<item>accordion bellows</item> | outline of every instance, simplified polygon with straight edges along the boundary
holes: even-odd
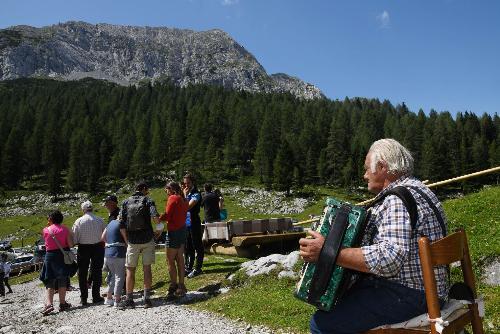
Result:
[[[329,311],[337,302],[347,287],[350,280],[350,271],[339,266],[335,265],[332,272],[330,280],[324,293],[316,300],[309,299],[310,287],[317,283],[313,281],[314,274],[316,270],[316,264],[312,263],[305,263],[301,272],[301,278],[296,287],[295,296],[300,299],[313,305],[322,310]],[[332,198],[328,198],[321,218],[318,223],[313,225],[311,229],[318,232],[324,236],[327,237],[334,222],[337,214],[341,207],[348,207],[349,210],[346,228],[336,237],[341,238],[341,247],[354,247],[358,246],[361,238],[360,234],[363,232],[366,218],[366,210],[362,207],[352,205]]]

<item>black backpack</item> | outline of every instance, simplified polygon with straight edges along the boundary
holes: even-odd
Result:
[[[127,231],[135,231],[146,230],[151,225],[150,216],[150,212],[149,207],[147,203],[147,197],[145,196],[134,195],[129,198],[127,202]]]

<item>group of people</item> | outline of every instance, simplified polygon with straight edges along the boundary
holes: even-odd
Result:
[[[446,236],[446,219],[441,203],[428,187],[413,176],[413,157],[407,149],[394,139],[382,139],[373,143],[366,156],[364,177],[368,185],[368,190],[376,194],[375,204],[371,206],[361,247],[341,249],[335,264],[362,274],[330,312],[317,310],[309,321],[311,333],[360,333],[381,325],[401,322],[426,312],[426,301],[417,240],[420,235],[426,235],[432,242]],[[199,214],[201,206],[205,206],[205,220],[209,222],[220,220],[221,198],[207,184],[204,199],[193,183],[192,175],[187,174],[181,184],[170,182],[165,187],[168,197],[164,214],[159,215],[153,202],[148,196],[148,187],[143,183],[138,184],[134,195],[125,200],[120,210],[116,205],[116,197],[108,197],[106,201],[110,214],[109,223],[106,227],[101,219],[92,214],[91,202],[81,204],[84,215],[75,222],[72,231],[62,225],[62,214],[56,211],[48,217],[49,225],[44,231],[47,250],[42,276],[47,288],[47,305],[43,312],[53,311],[53,297],[55,288],[59,291],[60,310],[64,311],[69,305],[64,298],[69,278],[62,264],[63,258],[52,239],[57,238],[65,250],[78,243],[79,278],[82,305],[87,303],[87,273],[90,262],[92,281],[92,295],[94,303],[101,301],[99,294],[101,279],[100,269],[103,263],[108,272],[109,288],[106,303],[128,308],[134,308],[133,294],[135,271],[141,254],[144,273],[144,305],[149,308],[152,281],[151,266],[155,259],[154,231],[151,222],[152,218],[157,224],[157,233],[163,230],[161,221],[167,221],[167,233],[166,250],[170,279],[168,297],[183,296],[186,292],[184,276],[193,277],[202,273],[204,251],[202,240],[203,230]],[[300,239],[300,254],[306,262],[317,262],[326,239],[320,233],[310,231],[312,238]],[[411,219],[409,211],[402,199],[395,195],[393,189],[401,186],[409,190],[416,203],[417,219]],[[435,272],[439,298],[443,304],[448,290],[446,267],[437,267]],[[121,299],[122,285],[126,276],[126,298]],[[112,294],[115,299],[110,301]]]
[[[54,311],[54,295],[57,289],[59,300],[59,310],[64,311],[72,307],[65,299],[66,291],[69,286],[70,266],[65,264],[62,250],[67,250],[78,244],[77,257],[80,297],[81,306],[88,305],[88,290],[91,286],[92,303],[101,303],[123,309],[135,308],[134,291],[136,269],[141,258],[144,277],[143,303],[145,308],[151,307],[152,273],[151,267],[155,260],[156,239],[163,233],[165,221],[167,225],[165,248],[170,280],[167,297],[171,299],[184,296],[187,291],[184,281],[186,276],[190,278],[202,274],[204,248],[202,239],[203,231],[200,215],[201,206],[205,211],[205,222],[220,221],[220,210],[224,204],[222,196],[213,192],[210,184],[205,184],[205,194],[203,198],[194,184],[194,177],[189,173],[184,176],[182,183],[168,182],[163,190],[168,194],[164,213],[160,215],[153,200],[148,196],[150,187],[144,182],[139,182],[135,188],[135,193],[124,201],[120,209],[117,197],[112,195],[105,198],[104,204],[108,211],[108,225],[104,223],[103,219],[95,215],[91,201],[85,201],[81,206],[83,215],[75,221],[71,229],[62,224],[63,217],[60,211],[54,211],[48,217],[48,222],[42,233],[46,247],[46,254],[40,277],[46,287],[47,301],[42,313],[46,315]],[[105,300],[100,294],[103,269],[107,274],[108,289]]]

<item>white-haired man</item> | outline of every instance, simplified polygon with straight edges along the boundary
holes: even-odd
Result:
[[[94,215],[91,201],[84,201],[81,206],[83,215],[76,220],[72,228],[74,235],[75,244],[78,244],[77,260],[78,264],[78,271],[81,305],[87,306],[88,288],[87,277],[90,265],[92,283],[92,295],[93,303],[99,303],[105,301],[100,295],[100,288],[102,284],[102,269],[104,261],[104,243],[100,240],[105,227],[103,219]]]
[[[418,250],[418,237],[423,234],[434,240],[444,237],[446,220],[441,204],[434,194],[421,182],[413,177],[413,159],[409,151],[394,139],[382,139],[373,143],[366,157],[364,178],[368,184],[368,190],[383,199],[371,207],[371,212],[361,247],[357,248],[345,248],[340,251],[336,264],[343,267],[365,273],[346,293],[337,305],[330,312],[318,311],[311,317],[310,328],[312,333],[360,333],[381,325],[401,322],[426,312],[426,303]],[[300,239],[300,254],[306,262],[317,262],[325,238],[316,232],[310,232],[314,239]],[[397,186],[403,186],[410,190],[417,205],[418,219],[413,230],[409,213],[400,197],[386,194]],[[444,300],[447,292],[446,270],[443,266],[437,270],[438,295]]]

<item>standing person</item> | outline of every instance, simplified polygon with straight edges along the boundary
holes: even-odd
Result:
[[[13,292],[9,284],[9,278],[11,269],[11,265],[8,261],[7,263],[7,254],[3,253],[5,254],[2,254],[3,268],[4,276],[3,281],[5,286],[8,290],[6,293],[8,294]]]
[[[104,205],[106,208],[108,212],[108,223],[119,218],[120,209],[118,205],[118,200],[116,196],[114,195],[108,195],[104,200]]]
[[[202,240],[203,232],[200,216],[199,215],[201,203],[201,195],[200,193],[194,184],[194,177],[188,172],[183,179],[183,192],[185,197],[188,201],[188,209],[190,216],[191,227],[189,231],[191,233],[188,237],[192,242],[187,244],[189,249],[186,249],[187,256],[186,270],[188,274],[187,278],[191,278],[201,274],[202,270],[204,255],[204,248]],[[195,260],[195,252],[196,254],[196,265],[194,269],[193,268]]]
[[[413,158],[408,150],[394,139],[382,139],[373,143],[366,157],[364,178],[368,184],[368,190],[378,195],[375,200],[397,186],[405,186],[412,193],[417,205],[418,218],[415,228],[412,229],[409,212],[400,198],[394,195],[388,195],[382,200],[372,206],[361,248],[343,248],[339,253],[336,264],[343,267],[368,274],[354,284],[335,307],[329,312],[318,310],[311,318],[310,327],[311,333],[360,333],[381,325],[402,322],[427,311],[424,287],[417,239],[421,235],[427,235],[432,242],[442,238],[446,232],[446,226],[441,226],[440,218],[445,225],[446,220],[441,203],[428,187],[412,176],[413,168]],[[322,235],[316,232],[309,232],[315,239],[300,239],[300,254],[306,262],[317,262],[325,239]],[[435,269],[439,299],[445,300],[447,292],[446,267],[440,266]],[[428,203],[424,197],[428,197],[432,204]]]
[[[108,273],[108,277],[107,281],[108,285],[107,298],[104,305],[118,307],[121,300],[121,297],[125,280],[125,258],[126,254],[127,238],[125,230],[120,228],[120,221],[116,219],[109,222],[102,235],[102,241],[105,242],[104,268]]]
[[[54,211],[48,217],[47,227],[43,228],[42,235],[45,242],[46,250],[43,267],[40,275],[40,279],[44,284],[46,288],[47,298],[45,306],[42,311],[42,315],[47,315],[54,311],[53,300],[55,291],[57,288],[59,300],[59,312],[68,310],[71,306],[65,299],[67,287],[70,283],[70,279],[68,267],[64,261],[64,257],[57,243],[57,241],[64,250],[69,250],[73,245],[73,238],[70,229],[63,225],[62,226],[63,216],[60,211]]]
[[[224,210],[224,197],[223,197],[221,192],[220,189],[215,189],[214,192],[218,197],[219,199],[219,208],[221,211]]]
[[[149,189],[145,182],[139,182],[136,186],[136,191],[133,195],[123,202],[120,217],[120,228],[126,230],[128,242],[126,254],[126,288],[127,298],[119,304],[121,309],[134,308],[133,292],[135,283],[135,273],[139,258],[142,254],[142,260],[144,276],[144,308],[152,307],[150,296],[152,284],[152,277],[151,266],[155,261],[155,249],[154,234],[151,222],[151,217],[157,223],[159,223],[159,216],[154,201],[148,197]]]
[[[4,278],[4,260],[3,255],[4,255],[3,253],[1,258],[0,256],[0,297],[4,297],[5,295]]]
[[[118,206],[118,200],[116,196],[114,195],[109,195],[104,199],[104,203],[103,206],[107,208],[108,214],[108,223],[114,220],[118,219],[119,213],[120,213],[120,209]],[[90,272],[89,276],[87,281],[89,289],[92,285],[92,277]],[[106,282],[109,287],[110,283],[111,278],[109,274],[106,277]],[[106,266],[104,266],[102,270],[106,271]]]
[[[212,184],[208,183],[204,185],[205,193],[202,200],[201,205],[204,209],[205,217],[204,219],[205,223],[209,223],[216,222],[221,220],[220,209],[220,197],[216,193],[212,191],[213,189]]]
[[[88,285],[87,276],[90,268],[92,280],[92,303],[99,303],[105,301],[100,295],[100,288],[102,284],[102,270],[104,259],[104,245],[101,241],[102,234],[105,228],[104,221],[93,213],[93,207],[91,201],[86,201],[81,204],[83,215],[75,221],[72,229],[73,231],[75,244],[78,244],[77,260],[78,264],[78,273],[80,293],[81,305],[86,307],[88,296]]]
[[[168,198],[165,209],[165,213],[160,216],[160,220],[167,222],[166,255],[169,269],[170,283],[167,298],[171,298],[175,295],[177,297],[183,297],[187,291],[184,282],[185,269],[184,264],[184,245],[186,241],[186,223],[188,204],[183,195],[179,184],[175,182],[171,182],[166,185],[165,190],[167,192]]]

